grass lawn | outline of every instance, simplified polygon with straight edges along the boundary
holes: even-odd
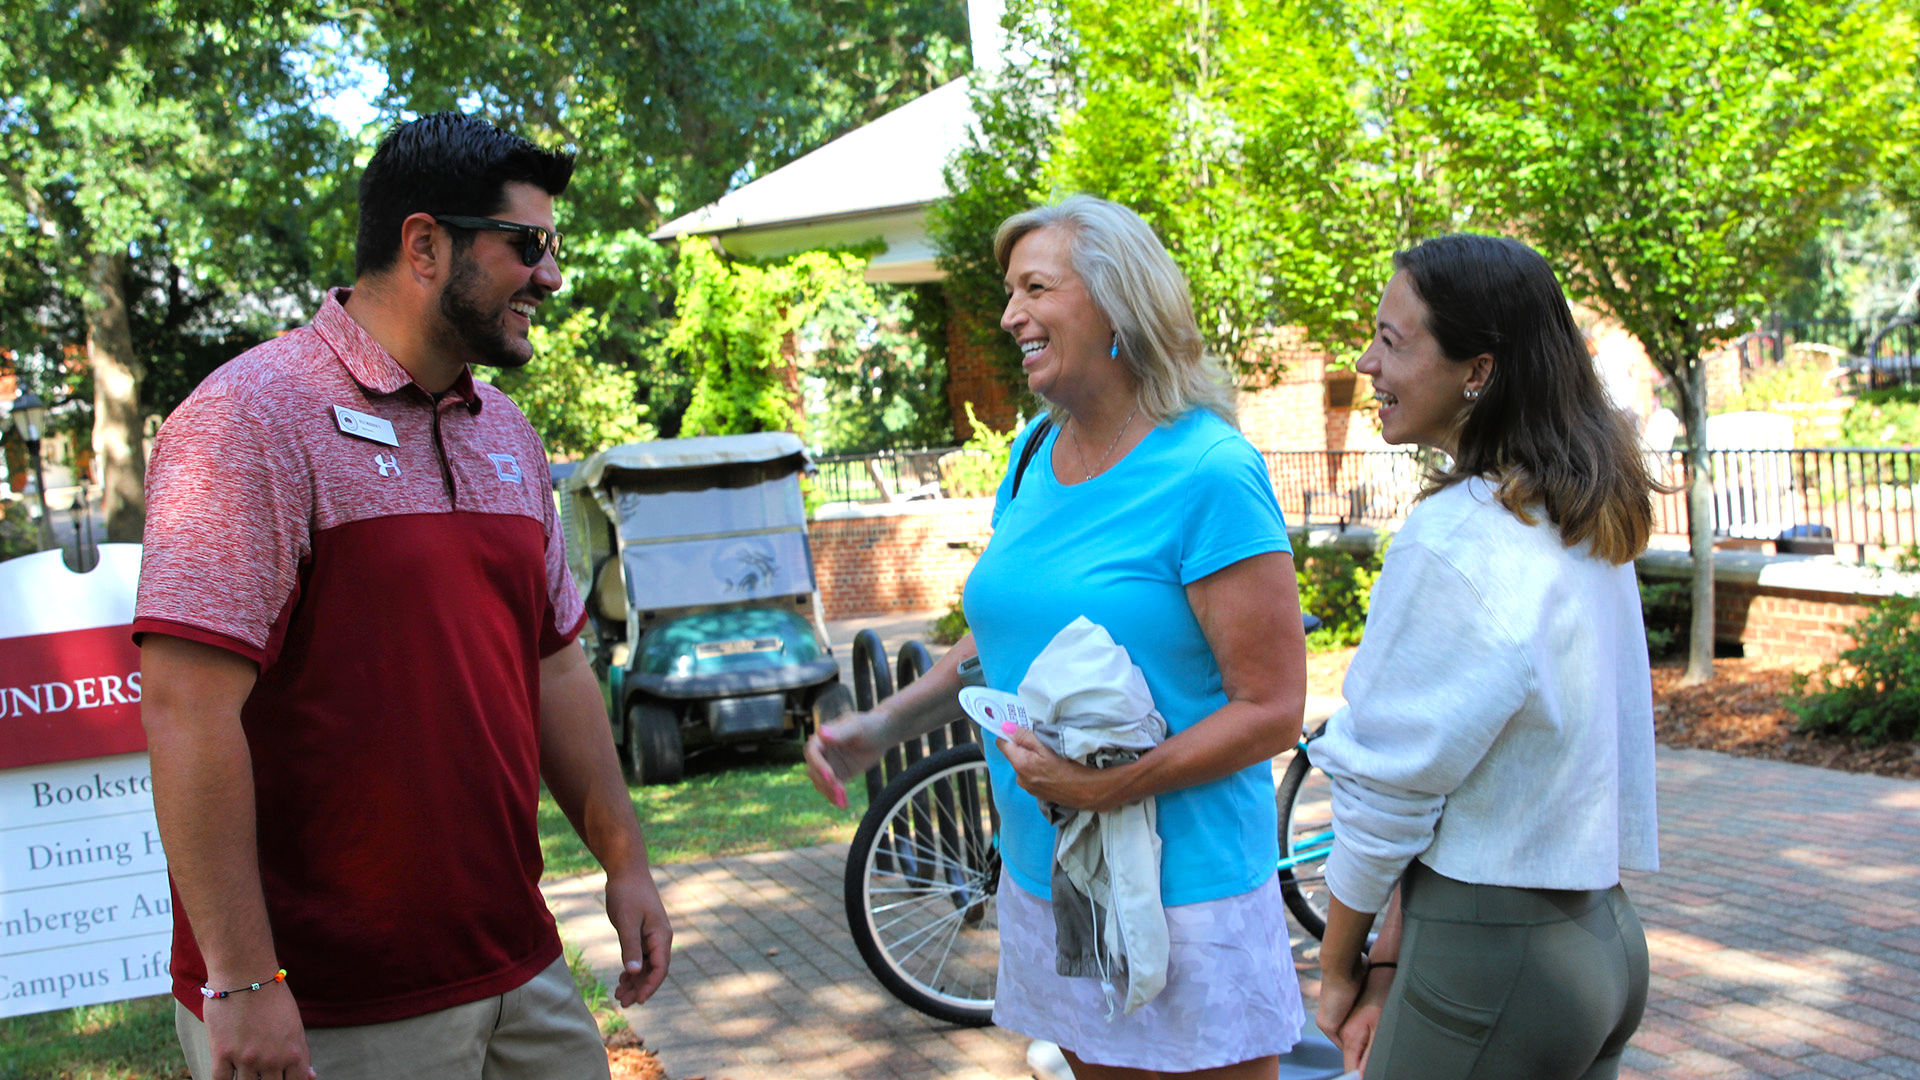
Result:
[[[716,752],[691,760],[685,781],[669,787],[631,788],[634,805],[647,831],[653,862],[661,864],[851,840],[865,805],[864,786],[856,782],[849,791],[852,810],[836,810],[817,795],[806,778],[798,744],[781,742],[750,753]],[[174,1036],[172,998],[161,996],[0,1020],[0,1080],[174,1080],[188,1076]],[[539,813],[540,836],[549,876],[597,870],[597,864],[544,791]],[[576,978],[606,1033],[625,1024],[605,991],[575,959]]]
[[[630,788],[634,804],[647,836],[651,860],[657,864],[699,861],[720,856],[788,849],[835,841],[850,842],[866,803],[864,786],[857,781],[849,787],[850,810],[837,810],[820,797],[807,780],[799,744],[781,741],[752,752],[714,751],[689,761],[686,778],[676,785]],[[599,868],[553,801],[543,792],[538,818],[547,876],[563,876]]]
[[[173,998],[163,995],[0,1020],[0,1079],[18,1080],[172,1080],[189,1076],[174,1033]]]

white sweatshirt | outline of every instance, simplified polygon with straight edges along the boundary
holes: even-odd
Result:
[[[1594,558],[1585,544],[1568,549],[1540,509],[1531,527],[1498,504],[1485,481],[1451,485],[1418,505],[1392,543],[1372,595],[1366,631],[1343,685],[1346,702],[1311,749],[1312,759],[1332,780],[1335,840],[1325,871],[1332,894],[1357,911],[1379,911],[1410,860],[1417,856],[1437,873],[1468,883],[1555,889],[1602,889],[1618,883],[1620,869],[1655,870],[1658,864],[1651,684],[1635,569]]]

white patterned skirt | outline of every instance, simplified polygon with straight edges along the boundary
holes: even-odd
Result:
[[[1282,897],[1276,877],[1248,893],[1217,900],[1166,908],[1170,940],[1167,982],[1160,994],[1132,1014],[1107,1019],[1107,1004],[1099,979],[1062,977],[1055,972],[1055,925],[1050,902],[1027,892],[1003,873],[996,902],[1001,944],[993,1020],[999,1027],[1055,1043],[1091,1064],[1179,1073],[1223,1066],[1292,1050],[1306,1019],[1292,958]]]

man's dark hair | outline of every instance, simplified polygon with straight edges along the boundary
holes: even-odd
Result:
[[[393,264],[399,252],[401,223],[413,213],[485,216],[498,212],[506,202],[504,186],[512,181],[534,184],[555,198],[566,190],[574,167],[573,155],[545,150],[482,119],[446,111],[396,125],[383,139],[361,177],[358,189],[359,215],[355,262],[355,277],[384,271]],[[456,251],[472,242],[472,234],[454,229]]]

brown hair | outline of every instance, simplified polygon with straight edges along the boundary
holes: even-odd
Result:
[[[1430,474],[1425,495],[1475,476],[1494,482],[1501,505],[1531,524],[1530,507],[1542,507],[1568,547],[1589,541],[1594,555],[1617,565],[1630,561],[1645,548],[1651,531],[1653,483],[1629,417],[1609,401],[1560,287],[1545,259],[1528,246],[1510,238],[1460,234],[1430,240],[1397,254],[1393,261],[1428,308],[1427,326],[1446,358],[1459,363],[1489,353],[1495,362],[1479,397],[1463,409],[1453,463]]]

